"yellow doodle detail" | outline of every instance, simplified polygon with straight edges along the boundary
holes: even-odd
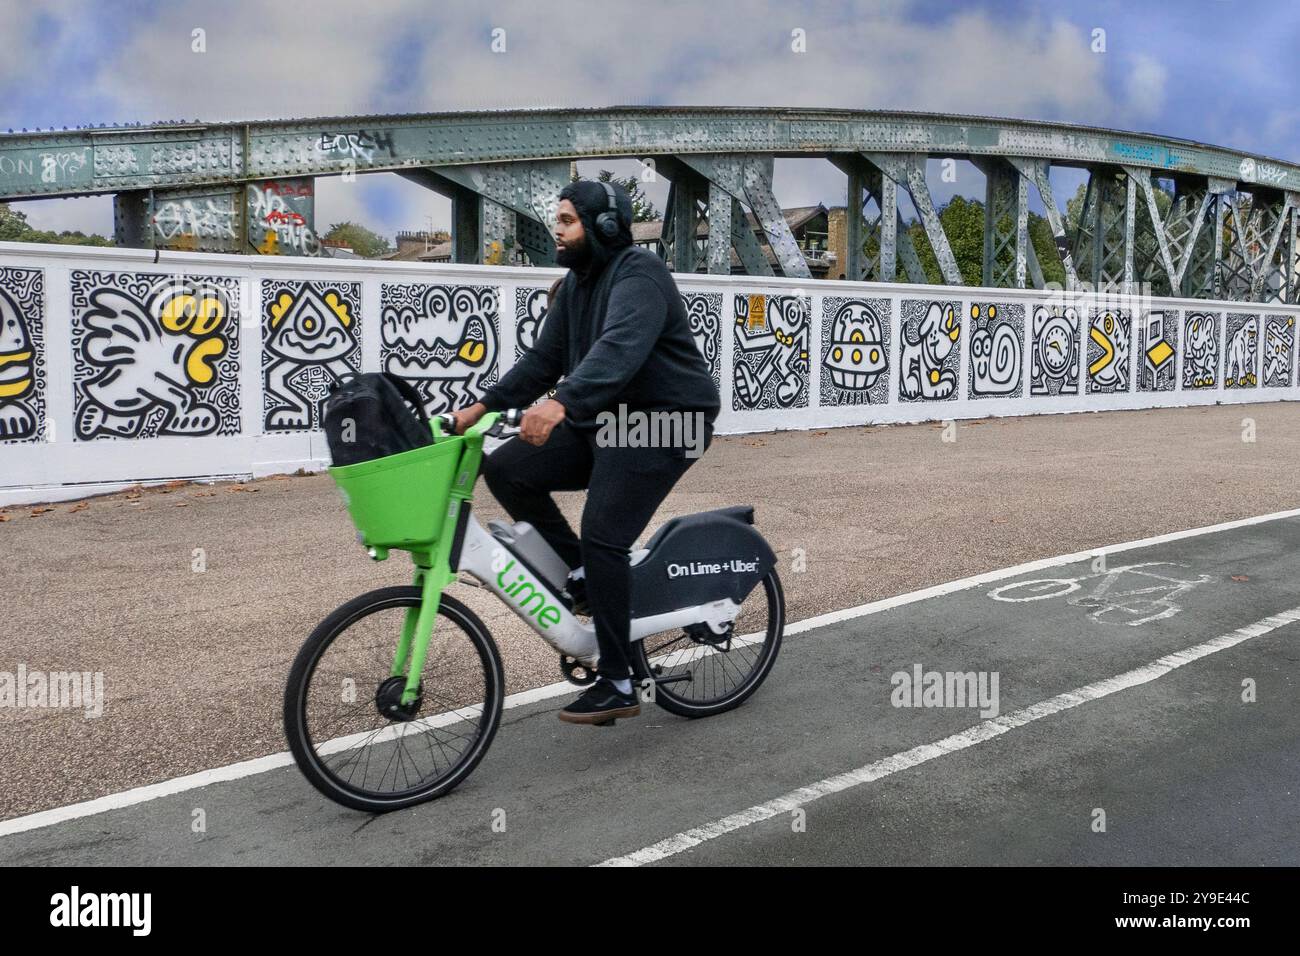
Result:
[[[1090,331],[1090,337],[1103,349],[1103,354],[1089,366],[1089,375],[1095,375],[1112,362],[1115,352],[1112,342],[1094,325]]]
[[[219,299],[212,297],[198,298],[189,294],[182,294],[173,297],[165,303],[160,316],[163,327],[172,332],[183,332],[195,337],[204,336],[218,328],[225,317],[224,307]]]
[[[271,307],[271,325],[274,329],[283,319],[293,302],[293,296],[287,292],[283,292]]]
[[[483,360],[485,353],[485,346],[482,341],[470,340],[461,345],[457,355],[462,359],[472,364],[477,364]]]
[[[325,297],[325,302],[345,326],[350,326],[352,319],[348,304],[340,300],[336,293],[330,292]]]
[[[215,377],[215,373],[208,363],[223,354],[225,350],[225,343],[219,338],[214,337],[197,343],[186,357],[185,366],[188,377],[197,384],[202,385],[209,383]]]

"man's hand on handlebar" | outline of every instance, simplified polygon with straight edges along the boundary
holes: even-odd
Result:
[[[480,401],[466,408],[451,412],[455,419],[454,434],[463,435],[467,429],[477,423],[488,410]]]
[[[548,399],[524,411],[522,418],[520,436],[524,441],[537,446],[545,444],[555,426],[564,420],[566,413],[565,407],[559,402],[553,399]]]

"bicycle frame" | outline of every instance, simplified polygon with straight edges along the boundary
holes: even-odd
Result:
[[[484,435],[498,420],[500,413],[488,413],[464,434],[464,450],[457,467],[449,498],[445,529],[433,551],[412,551],[416,569],[413,583],[422,590],[421,607],[408,609],[396,651],[390,676],[408,675],[402,701],[406,706],[415,700],[443,588],[457,580],[457,572],[464,571],[480,581],[558,652],[576,658],[585,667],[595,669],[599,655],[594,625],[582,622],[565,607],[550,585],[531,571],[507,543],[496,538],[481,526],[471,511],[473,491],[482,462]],[[721,600],[631,620],[631,640],[702,622],[719,634],[739,614],[740,606],[729,600]],[[372,548],[372,557],[381,560],[387,557],[387,550]],[[434,424],[435,439],[442,439],[441,429]],[[644,550],[633,557],[632,563],[645,554]]]

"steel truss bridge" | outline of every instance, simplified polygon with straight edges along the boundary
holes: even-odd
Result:
[[[559,191],[568,181],[571,160],[635,157],[671,182],[661,245],[676,272],[731,272],[732,249],[748,274],[808,277],[808,267],[772,192],[773,160],[778,157],[825,157],[848,177],[846,276],[877,281],[927,281],[899,208],[899,190],[909,196],[946,284],[964,284],[925,177],[928,159],[968,160],[986,175],[982,285],[993,287],[1044,287],[1043,270],[1027,234],[1031,189],[1037,192],[1068,287],[1132,291],[1147,282],[1155,294],[1249,301],[1300,303],[1300,165],[1188,141],[1152,135],[1039,122],[936,114],[811,109],[615,107],[611,108],[363,116],[215,124],[185,123],[0,134],[0,201],[115,194],[115,238],[123,246],[314,255],[314,178],[393,172],[451,198],[454,262],[509,262],[518,248],[536,265],[553,265],[555,250],[550,230]],[[1088,188],[1076,228],[1068,227],[1048,177],[1053,165],[1086,170]],[[697,229],[708,222],[707,244],[697,249]],[[748,226],[746,207],[760,225],[758,233]]]

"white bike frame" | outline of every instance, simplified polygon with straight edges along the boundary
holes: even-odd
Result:
[[[550,585],[529,570],[512,548],[482,527],[471,510],[466,516],[466,526],[456,571],[467,572],[495,594],[549,644],[560,653],[577,659],[583,666],[595,670],[599,654],[594,625],[582,622],[563,605]],[[714,633],[722,634],[739,613],[741,607],[729,598],[630,620],[631,640],[639,640],[649,635],[702,623],[707,624]],[[633,567],[649,553],[644,548],[632,554]]]

